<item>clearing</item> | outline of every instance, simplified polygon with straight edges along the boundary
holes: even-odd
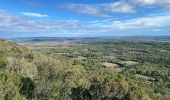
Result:
[[[108,68],[113,68],[114,69],[118,67],[119,67],[119,65],[114,63],[104,62],[103,61],[102,65]]]

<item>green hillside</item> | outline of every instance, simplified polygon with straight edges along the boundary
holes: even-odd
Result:
[[[129,73],[135,69],[131,67],[131,70],[125,70],[121,73],[117,71],[102,67],[96,68],[96,67],[89,69],[81,64],[73,64],[75,60],[70,60],[66,61],[64,58],[60,57],[56,59],[43,53],[29,49],[25,47],[9,42],[1,40],[0,43],[0,100],[25,100],[29,99],[36,100],[144,100],[157,99],[168,100],[170,92],[169,88],[162,88],[165,86],[165,82],[163,81],[155,86],[152,84],[148,84],[146,80],[138,78],[133,78],[135,77]],[[139,69],[136,70],[142,73],[144,69],[149,69],[145,64]],[[158,69],[152,69],[153,71]]]

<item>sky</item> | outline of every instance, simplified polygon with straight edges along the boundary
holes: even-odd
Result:
[[[29,37],[83,37],[104,36],[163,36],[170,36],[170,0],[0,0],[0,38],[6,38]]]

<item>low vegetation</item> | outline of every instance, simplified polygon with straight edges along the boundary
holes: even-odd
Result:
[[[0,100],[59,100],[168,100],[170,97],[170,43],[166,42],[142,42],[130,41],[132,42],[124,41],[97,41],[81,43],[72,43],[72,45],[68,47],[64,47],[62,44],[48,47],[48,45],[43,46],[45,47],[33,46],[32,48],[23,46],[13,43],[1,40],[0,43]],[[112,68],[106,66],[112,66],[116,68],[116,70]]]

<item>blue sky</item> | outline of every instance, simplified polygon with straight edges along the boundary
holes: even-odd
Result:
[[[130,36],[137,35],[162,36],[169,35],[170,27],[170,0],[0,0],[0,38],[26,37],[70,37],[93,36]]]

